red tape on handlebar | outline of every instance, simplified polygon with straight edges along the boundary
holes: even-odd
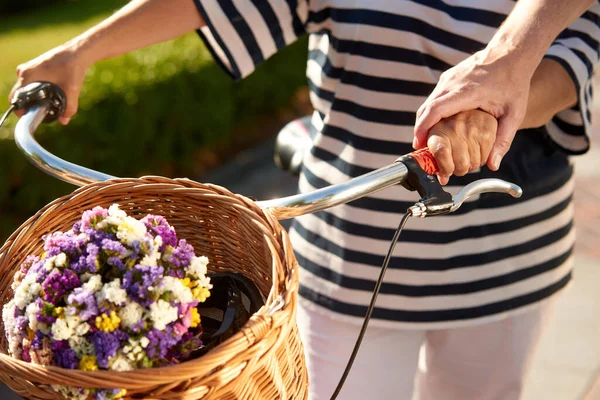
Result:
[[[428,148],[422,148],[407,155],[412,157],[426,173],[432,175],[438,173],[438,166],[433,156]]]

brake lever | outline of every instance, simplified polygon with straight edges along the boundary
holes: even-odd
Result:
[[[420,164],[412,157],[408,156],[404,156],[397,160],[403,163],[407,166],[408,172],[407,179],[401,184],[410,190],[415,190],[421,195],[421,199],[407,210],[412,216],[422,218],[432,216],[448,214],[455,211],[468,199],[474,196],[484,193],[505,193],[510,195],[515,198],[520,198],[522,195],[522,190],[518,185],[498,179],[492,178],[478,180],[467,185],[463,188],[454,196],[445,191],[435,175],[429,174],[422,169]]]

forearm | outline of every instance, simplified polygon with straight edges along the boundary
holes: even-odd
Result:
[[[520,126],[520,129],[533,128],[545,125],[557,113],[573,106],[577,103],[578,97],[576,86],[567,71],[556,61],[549,59],[544,59],[539,65],[534,74],[531,82],[526,113],[525,117]]]
[[[502,58],[509,58],[514,65],[533,72],[549,47],[559,34],[584,13],[596,0],[519,0],[510,14],[489,43],[484,52],[485,57],[489,63]]]
[[[189,32],[202,27],[204,23],[194,4],[193,0],[133,0],[110,17],[67,43],[66,47],[75,51],[83,64],[91,65],[100,60],[122,55],[130,51],[175,38]]]

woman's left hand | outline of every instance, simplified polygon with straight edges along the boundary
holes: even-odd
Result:
[[[443,119],[430,129],[427,144],[439,167],[438,177],[442,185],[446,185],[451,175],[462,176],[481,167],[486,164],[495,141],[498,127],[498,122],[496,118],[487,112],[479,110],[472,110],[458,113],[451,117]]]

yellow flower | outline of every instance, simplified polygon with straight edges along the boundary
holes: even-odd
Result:
[[[117,315],[114,310],[110,312],[110,315],[102,314],[101,316],[97,316],[95,320],[95,324],[98,329],[104,332],[111,332],[115,330],[119,327],[121,320]]]
[[[83,370],[84,371],[94,371],[98,369],[96,356],[86,355],[84,355],[80,361],[79,365],[79,369]]]
[[[198,286],[192,289],[192,294],[199,302],[203,302],[209,297],[210,297],[210,290],[204,287]]]
[[[189,277],[187,277],[185,278],[180,280],[183,285],[187,287],[192,288],[195,286],[194,282],[191,281]]]
[[[197,309],[198,308],[191,308],[191,320],[190,327],[194,328],[198,326],[200,323],[200,315]]]
[[[56,307],[54,310],[54,312],[58,318],[63,318],[64,316],[64,308],[62,307]]]
[[[118,399],[124,397],[126,395],[127,391],[125,389],[121,389],[115,396],[114,394],[114,399]]]

